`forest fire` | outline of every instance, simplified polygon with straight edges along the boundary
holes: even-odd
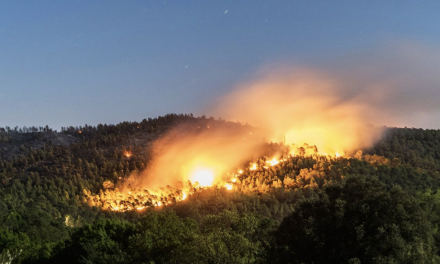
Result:
[[[382,131],[365,124],[373,124],[375,119],[379,114],[374,106],[362,99],[369,95],[344,93],[347,87],[344,81],[320,71],[309,69],[294,68],[271,70],[269,74],[256,81],[243,84],[238,87],[231,93],[222,98],[211,114],[225,117],[229,120],[234,120],[249,123],[264,130],[263,135],[267,141],[282,142],[289,145],[298,143],[303,148],[292,146],[291,154],[306,155],[328,153],[354,153],[356,150],[371,146],[381,135]],[[315,145],[307,146],[303,143],[311,143]]]
[[[174,204],[185,200],[191,195],[209,188],[223,188],[228,191],[238,191],[248,187],[245,179],[254,173],[258,174],[264,172],[271,170],[272,167],[279,169],[291,163],[293,159],[307,158],[317,160],[335,159],[342,156],[337,153],[333,155],[324,154],[320,154],[315,146],[310,146],[306,144],[302,147],[299,147],[297,153],[285,154],[278,157],[264,158],[266,159],[263,163],[253,162],[249,167],[238,169],[236,173],[230,174],[226,172],[223,177],[215,174],[215,169],[205,166],[195,166],[188,174],[189,179],[184,183],[180,182],[176,188],[170,186],[148,189],[150,188],[132,188],[122,191],[107,182],[103,184],[105,191],[101,191],[99,195],[93,195],[88,191],[84,192],[88,204],[92,206],[101,206],[104,210],[108,210],[121,212],[133,210],[141,211],[148,208],[153,207],[157,208]],[[228,176],[230,180],[221,180]],[[308,148],[315,151],[304,151]],[[292,145],[291,148],[296,146]]]
[[[122,212],[127,211],[136,210],[140,211],[150,207],[161,207],[164,205],[168,205],[180,201],[185,200],[187,196],[186,193],[178,189],[169,187],[151,191],[139,189],[133,189],[129,192],[120,192],[117,188],[113,190],[107,190],[104,192],[101,191],[99,195],[92,195],[86,191],[87,203],[91,206],[96,206],[101,207],[105,210],[118,211]]]
[[[129,180],[123,180],[121,191],[115,189],[113,194],[108,189],[102,196],[106,202],[101,202],[103,208],[116,211],[139,210],[150,207],[161,207],[185,200],[196,192],[209,188],[223,188],[229,191],[238,191],[254,184],[245,179],[251,175],[265,175],[286,165],[295,166],[290,160],[307,157],[316,160],[329,160],[353,155],[357,150],[370,146],[380,137],[382,130],[363,125],[370,120],[366,114],[372,114],[370,107],[355,99],[339,98],[340,90],[338,80],[312,71],[298,70],[295,74],[277,75],[244,86],[219,101],[214,114],[233,120],[249,122],[252,126],[243,123],[203,118],[183,123],[173,127],[153,143],[151,156],[153,157],[144,171],[131,176]],[[284,185],[278,178],[274,178],[266,187],[274,182],[274,186]],[[131,158],[132,152],[124,151],[125,158]],[[88,204],[98,203],[96,198]],[[288,179],[287,186],[293,184]],[[272,148],[275,144],[277,149]]]
[[[271,166],[277,165],[280,161],[275,158],[274,158],[271,160],[265,162],[267,163]]]
[[[213,171],[209,169],[203,168],[199,169],[196,169],[192,174],[191,178],[191,182],[197,183],[202,187],[207,187],[212,186],[215,176]]]

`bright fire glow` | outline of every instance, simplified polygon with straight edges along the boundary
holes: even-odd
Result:
[[[193,182],[198,182],[200,186],[204,187],[211,186],[212,186],[213,183],[215,178],[215,175],[213,171],[209,169],[203,168],[201,169],[197,169],[193,172],[191,178],[189,179]]]
[[[226,184],[225,186],[227,190],[232,190],[233,189],[233,185],[231,184]]]
[[[253,83],[241,87],[216,104],[217,108],[208,113],[231,120],[250,123],[253,127],[239,123],[229,122],[225,127],[207,119],[193,120],[175,126],[153,143],[153,157],[146,170],[139,174],[135,184],[126,184],[124,189],[108,196],[107,208],[118,211],[131,210],[155,206],[163,206],[187,199],[195,192],[210,186],[224,187],[229,190],[234,188],[241,189],[240,184],[250,184],[245,177],[255,175],[254,171],[281,167],[291,166],[290,158],[295,157],[328,158],[320,156],[337,157],[348,156],[360,149],[371,146],[379,137],[381,133],[380,129],[370,129],[363,124],[371,122],[376,110],[362,101],[363,96],[357,95],[353,98],[343,92],[342,82],[320,72],[298,69],[294,69],[293,73],[283,71],[279,74],[274,73]],[[265,152],[260,156],[271,155],[264,161],[255,155],[264,151],[269,141],[281,143],[290,148],[281,154],[275,151]],[[133,153],[126,151],[125,157],[130,158]],[[249,166],[241,167],[249,161],[253,162]],[[129,186],[133,186],[134,191],[128,192]]]
[[[115,189],[115,191],[105,192],[105,197],[102,203],[105,210],[122,211],[136,210],[140,211],[149,207],[154,207],[158,208],[164,206],[170,205],[177,201],[182,201],[188,198],[188,195],[201,191],[207,187],[214,186],[222,186],[228,190],[233,190],[236,185],[240,191],[242,182],[237,178],[244,171],[239,169],[238,173],[232,173],[232,177],[229,181],[224,181],[221,175],[217,175],[215,166],[210,167],[208,162],[204,161],[204,166],[191,166],[192,169],[185,169],[181,172],[188,176],[190,182],[183,183],[177,188],[169,186],[162,188],[148,190],[144,189],[127,189],[121,192]],[[305,156],[317,159],[324,155],[331,157],[342,157],[341,152],[334,152],[334,155],[328,155],[325,153],[320,153],[316,147],[305,144],[300,147],[293,146],[301,156]],[[267,169],[280,163],[287,162],[294,157],[292,154],[288,155],[284,154],[281,158],[272,158],[266,161],[267,166],[263,166],[255,162],[251,163],[250,170],[258,170],[261,168]],[[228,172],[222,176],[231,175]]]
[[[280,162],[275,158],[271,159],[273,160],[266,161],[267,164],[268,162],[270,166],[274,166],[278,164]]]

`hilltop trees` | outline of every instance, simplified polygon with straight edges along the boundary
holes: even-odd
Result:
[[[151,143],[176,125],[184,123],[193,128],[223,126],[228,129],[249,129],[241,124],[207,118],[195,118],[191,115],[172,115],[145,119],[140,122],[125,122],[115,125],[101,124],[97,126],[67,127],[59,134],[46,127],[31,128],[32,133],[20,134],[12,131],[19,129],[6,127],[4,132],[0,131],[0,261],[14,256],[14,263],[57,263],[70,261],[74,263],[208,263],[348,263],[400,263],[435,262],[440,248],[440,237],[438,229],[440,222],[440,131],[390,128],[385,137],[370,149],[361,150],[354,158],[304,157],[300,155],[283,158],[283,162],[268,167],[267,161],[276,153],[283,153],[284,144],[267,144],[259,157],[254,161],[258,166],[243,164],[242,172],[235,179],[233,191],[220,186],[189,193],[185,201],[175,202],[171,197],[163,196],[161,201],[172,201],[164,206],[124,212],[110,212],[106,204],[127,177],[146,168],[152,158]],[[124,151],[129,151],[133,154],[127,158]]]

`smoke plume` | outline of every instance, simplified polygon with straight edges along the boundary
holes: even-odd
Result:
[[[213,121],[209,119],[203,119],[188,122],[175,127],[163,137],[154,143],[153,159],[146,170],[141,174],[141,185],[151,188],[165,187],[167,185],[176,186],[180,182],[184,183],[189,180],[192,182],[198,182],[202,185],[207,186],[211,185],[225,176],[227,172],[241,164],[252,157],[261,149],[262,142],[258,139],[258,135],[251,126],[243,126],[240,124],[223,121]]]
[[[268,140],[275,142],[284,141],[288,144],[303,144],[316,145],[320,153],[330,154],[352,152],[356,150],[370,146],[378,136],[379,129],[372,129],[365,124],[371,123],[371,118],[377,113],[370,105],[353,98],[340,96],[344,93],[343,87],[339,81],[321,72],[301,69],[285,69],[257,81],[244,85],[222,99],[217,106],[213,113],[231,120],[242,120],[263,129]]]
[[[316,146],[320,153],[332,155],[345,153],[349,155],[360,149],[370,147],[380,136],[383,130],[376,127],[382,125],[392,126],[417,125],[440,111],[440,105],[437,101],[440,96],[438,71],[440,67],[437,60],[433,60],[432,56],[440,53],[412,43],[405,43],[381,50],[372,51],[366,55],[349,55],[328,66],[324,64],[319,67],[307,66],[272,67],[268,70],[263,70],[256,80],[237,86],[233,91],[217,101],[214,107],[204,111],[209,115],[251,124],[256,130],[249,126],[224,127],[213,124],[203,126],[194,131],[189,126],[183,125],[176,128],[160,140],[155,143],[156,153],[152,162],[142,176],[144,186],[162,186],[180,181],[195,180],[210,178],[204,184],[209,185],[230,170],[248,160],[256,153],[261,146],[259,139],[264,138],[269,141],[301,145],[305,143]],[[432,126],[439,126],[440,124],[431,122]]]

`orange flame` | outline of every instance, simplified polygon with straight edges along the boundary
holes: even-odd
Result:
[[[232,190],[251,171],[282,165],[288,158],[306,156],[318,159],[322,156],[339,157],[371,145],[380,135],[380,130],[369,131],[363,124],[370,121],[369,114],[375,111],[358,100],[346,100],[340,97],[339,81],[319,73],[300,70],[295,74],[286,76],[276,75],[245,86],[226,97],[219,104],[215,115],[243,122],[248,122],[258,128],[243,125],[230,122],[219,127],[215,122],[205,122],[198,120],[172,128],[167,134],[154,143],[154,158],[147,168],[140,176],[140,181],[133,185],[142,188],[155,190],[164,186],[178,187],[180,192],[173,193],[174,201],[183,201],[198,188],[202,189],[211,186],[223,186],[228,190]],[[137,192],[129,193],[124,189],[122,197],[115,198],[110,208],[114,210],[125,210],[137,208],[125,201],[148,199],[148,203],[137,207],[154,206],[165,206],[171,203],[165,190],[143,196]],[[270,154],[271,158],[263,164],[259,161],[251,164],[248,168],[243,168],[232,174],[235,178],[228,180],[231,171],[252,159],[261,148],[262,138],[277,142],[282,142],[290,148],[290,154]],[[125,157],[130,158],[132,153],[126,152]],[[317,145],[305,145],[306,141]],[[182,182],[191,186],[182,186]]]
[[[273,160],[266,161],[267,164],[268,162],[270,166],[274,166],[278,164],[280,162],[275,158],[271,159]]]

